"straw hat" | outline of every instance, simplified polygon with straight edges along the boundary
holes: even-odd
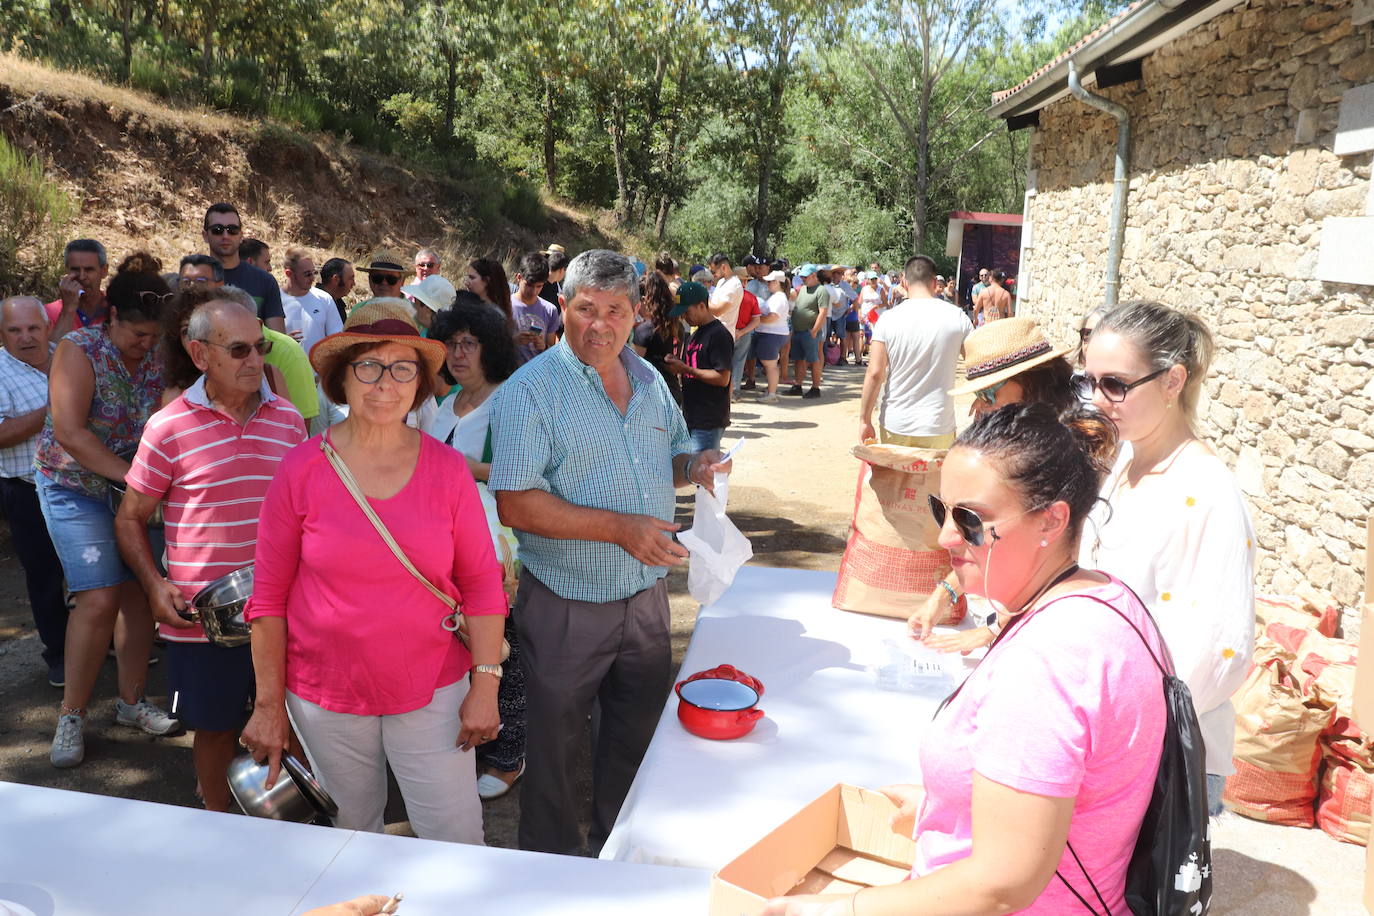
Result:
[[[1010,317],[991,322],[971,333],[965,340],[964,345],[967,383],[950,390],[950,396],[959,396],[990,387],[1015,376],[1031,368],[1067,354],[1073,347],[1053,347],[1034,320],[1023,317]]]
[[[391,342],[415,348],[430,375],[436,375],[445,362],[446,349],[443,343],[421,337],[414,319],[412,306],[404,300],[393,298],[374,298],[359,305],[349,314],[342,331],[325,337],[312,347],[309,355],[311,364],[317,373],[323,374],[334,357],[351,346],[362,343],[377,344]]]

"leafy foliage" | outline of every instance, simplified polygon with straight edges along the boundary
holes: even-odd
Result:
[[[0,295],[23,289],[46,288],[54,284],[57,277],[47,275],[60,260],[63,231],[76,213],[76,205],[63,190],[45,177],[43,163],[38,157],[26,154],[0,135]]]

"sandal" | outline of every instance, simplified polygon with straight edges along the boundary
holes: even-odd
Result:
[[[507,794],[523,775],[525,771],[525,763],[522,759],[519,769],[515,771],[515,777],[508,783],[500,777],[490,773],[485,773],[477,778],[477,787],[479,798],[484,801],[495,799]]]

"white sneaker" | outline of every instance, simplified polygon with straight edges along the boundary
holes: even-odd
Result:
[[[77,714],[64,714],[60,716],[50,752],[50,761],[55,768],[70,768],[78,765],[84,760],[84,739],[83,735],[84,717]]]
[[[160,736],[169,734],[180,727],[180,722],[146,699],[141,699],[135,704],[127,704],[121,699],[116,700],[116,722],[121,725],[138,728],[149,734]]]

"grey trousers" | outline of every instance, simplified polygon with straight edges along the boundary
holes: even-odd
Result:
[[[520,795],[521,809],[518,837],[520,849],[560,854],[580,855],[579,808],[574,776],[579,744],[595,702],[599,710],[599,727],[593,731],[592,816],[588,839],[591,855],[596,855],[610,832],[651,739],[671,685],[669,613],[665,579],[625,600],[602,603],[571,601],[558,596],[526,570],[522,572],[514,610],[527,680],[527,768]]]

